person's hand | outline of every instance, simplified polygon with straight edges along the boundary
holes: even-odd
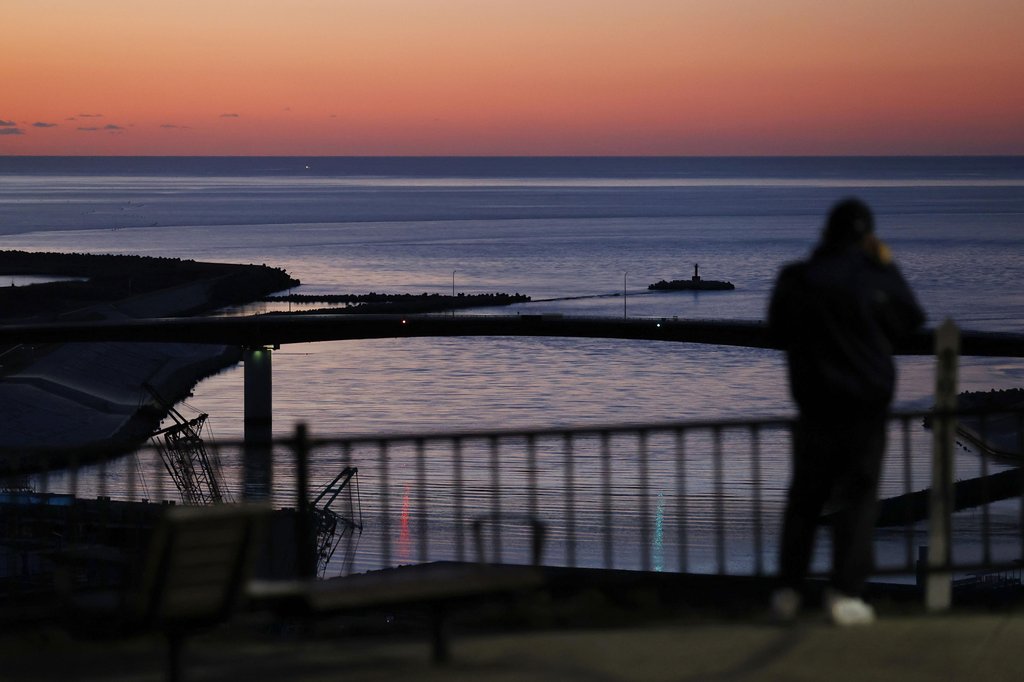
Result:
[[[881,264],[889,266],[892,262],[893,258],[891,249],[883,242],[876,237],[872,232],[864,237],[864,247],[869,256]]]

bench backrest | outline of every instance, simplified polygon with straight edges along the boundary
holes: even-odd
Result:
[[[187,627],[224,621],[233,610],[247,580],[253,563],[254,538],[258,523],[267,511],[265,507],[247,504],[225,504],[199,507],[182,506],[168,509],[158,525],[149,549],[135,608],[144,620],[161,627]]]

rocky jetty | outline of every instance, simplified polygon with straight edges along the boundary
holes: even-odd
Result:
[[[409,294],[392,294],[371,292],[367,294],[310,295],[292,294],[281,296],[266,296],[264,300],[273,302],[346,304],[345,308],[323,311],[335,314],[339,313],[370,314],[408,314],[438,312],[459,309],[505,306],[531,301],[531,296],[516,293],[512,294],[502,293],[469,294],[461,293],[454,296],[435,293]]]

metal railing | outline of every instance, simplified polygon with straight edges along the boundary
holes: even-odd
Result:
[[[267,471],[254,471],[243,442],[207,443],[210,454],[219,464],[220,484],[236,498],[267,498],[283,518],[269,535],[261,570],[271,575],[313,575],[317,566],[328,577],[415,563],[476,560],[556,566],[768,577],[776,571],[779,532],[788,484],[793,423],[789,418],[553,429],[396,435],[352,438],[318,436],[299,426],[293,436],[273,440]],[[888,453],[880,486],[881,507],[876,540],[876,574],[913,576],[923,570],[957,575],[1018,569],[1024,552],[1024,470],[1018,467],[1024,444],[1024,409],[985,408],[947,413],[898,413],[890,417]],[[123,582],[162,509],[180,497],[157,448],[147,445],[129,458],[8,479],[0,497],[0,575],[8,606],[52,587],[55,578],[88,587]],[[950,552],[923,569],[917,557],[927,543],[934,429],[938,420],[957,419]],[[313,536],[325,521],[311,501],[326,487],[338,501],[326,521],[340,521],[341,534],[328,544]],[[827,574],[830,562],[828,532],[821,533],[812,571]],[[339,472],[347,472],[348,488],[339,496]]]
[[[354,564],[338,567],[341,572],[413,562],[474,559],[469,548],[482,546],[478,537],[466,538],[472,528],[489,532],[484,559],[524,563],[536,559],[547,565],[764,576],[775,572],[778,533],[789,480],[792,420],[772,419],[523,431],[493,431],[342,439],[306,437],[296,450],[308,452],[312,472],[331,460],[359,468],[363,493],[362,508],[367,521]],[[1022,449],[1024,412],[974,411],[954,414],[902,413],[890,418],[888,459],[880,486],[880,525],[876,547],[877,574],[915,574],[919,547],[927,543],[933,428],[936,420],[959,419],[958,445],[951,552],[934,570],[973,571],[1016,567],[1024,549],[1024,476],[1012,460]],[[544,552],[538,556],[529,535],[538,522],[544,526]],[[828,533],[819,544],[817,572],[828,570]]]

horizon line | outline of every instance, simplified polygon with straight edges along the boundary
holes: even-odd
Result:
[[[587,159],[729,159],[778,158],[798,159],[843,158],[879,159],[890,158],[919,158],[923,159],[942,158],[1024,158],[1024,152],[1008,152],[1004,153],[966,153],[956,154],[946,153],[924,154],[850,154],[846,153],[824,154],[354,154],[350,155],[342,154],[24,154],[12,153],[1,155],[0,159],[25,158],[187,158],[231,159],[238,158],[291,158],[368,159]]]

